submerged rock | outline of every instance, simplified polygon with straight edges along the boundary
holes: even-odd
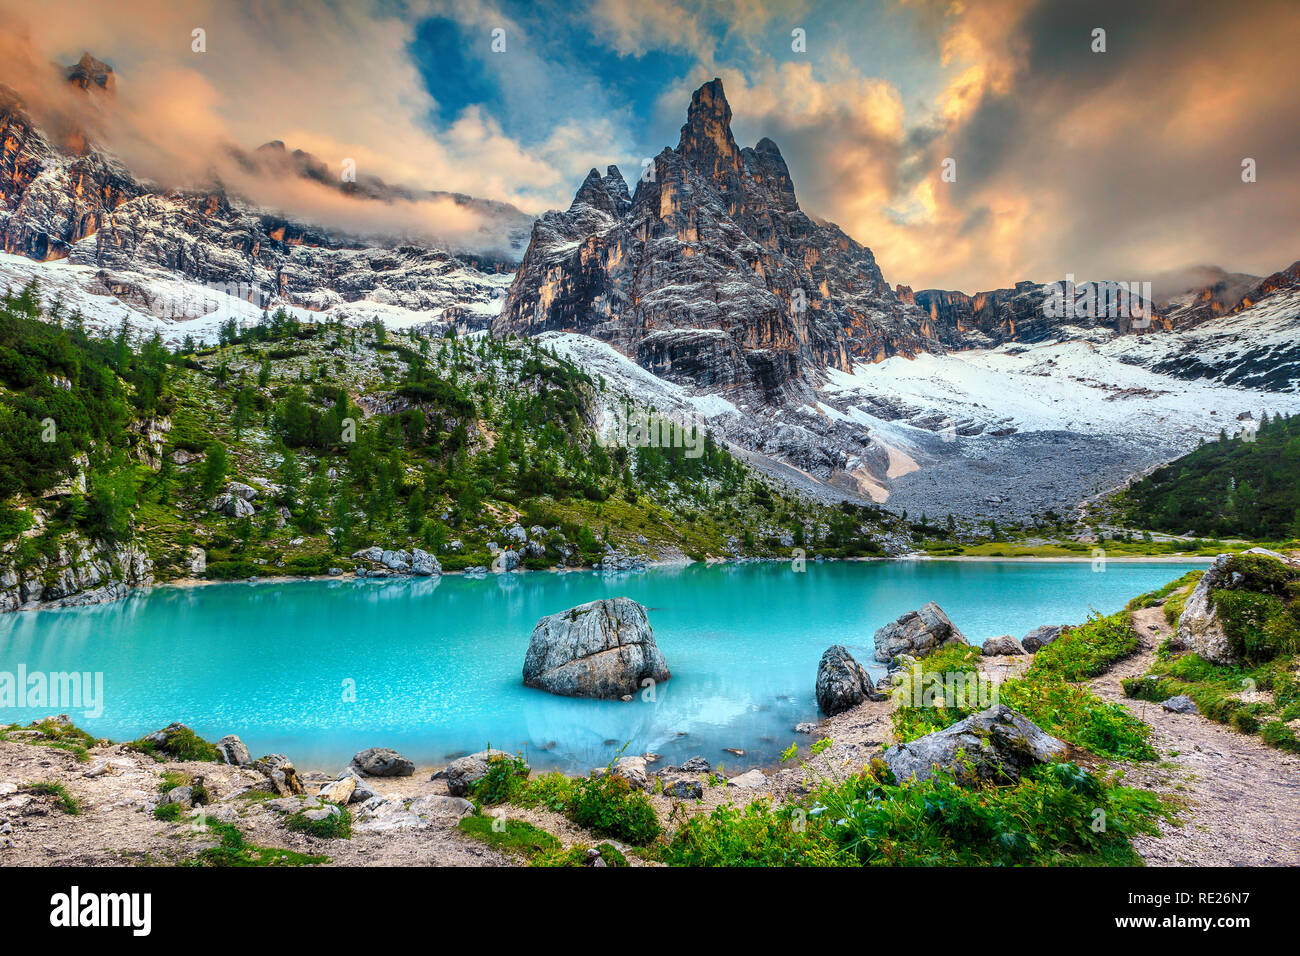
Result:
[[[843,645],[833,645],[825,651],[819,663],[815,687],[818,704],[823,713],[830,716],[840,713],[866,700],[883,700],[885,696],[877,692],[867,671]]]
[[[883,760],[899,782],[909,779],[924,781],[936,770],[951,774],[962,783],[1005,782],[1017,780],[1025,769],[1064,755],[1066,746],[1064,742],[1048,734],[1019,713],[999,703],[946,728],[909,742],[891,747],[883,754]]]
[[[875,635],[875,659],[879,662],[889,663],[899,654],[922,656],[937,649],[958,644],[968,644],[967,640],[935,602],[929,602],[917,610],[905,613],[894,622],[879,629]]]
[[[639,692],[645,681],[662,682],[672,677],[666,662],[657,646],[643,606],[627,598],[622,597],[585,604],[539,619],[532,634],[523,669],[523,684],[562,696],[616,699]]]
[[[414,771],[414,763],[392,749],[383,747],[364,750],[354,756],[352,763],[360,772],[369,776],[379,777],[410,776]]]

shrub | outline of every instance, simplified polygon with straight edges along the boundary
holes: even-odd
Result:
[[[561,846],[560,841],[550,833],[526,821],[502,819],[492,816],[476,815],[462,818],[457,826],[461,831],[498,849],[521,854],[528,858],[544,853],[558,851]]]
[[[338,808],[339,812],[319,819],[308,818],[306,810],[299,810],[290,815],[285,824],[287,829],[323,839],[350,839],[352,835],[352,815],[347,808]]]
[[[493,805],[517,800],[528,791],[527,766],[522,757],[508,755],[490,758],[486,774],[470,786],[470,796],[482,805]]]
[[[173,724],[162,730],[166,738],[160,743],[145,737],[141,738],[127,745],[129,749],[149,755],[159,762],[164,762],[169,759],[184,762],[189,761],[220,762],[221,758],[216,746],[200,737],[187,727],[180,724]]]
[[[635,845],[648,844],[660,835],[661,830],[653,807],[645,793],[634,789],[626,780],[610,773],[577,782],[567,808],[567,814],[572,821],[597,833]]]
[[[1236,656],[1249,664],[1265,663],[1281,654],[1288,655],[1300,652],[1300,625],[1281,599],[1273,595],[1240,590],[1216,589],[1210,594],[1230,647]]]
[[[62,784],[51,782],[29,782],[23,786],[28,793],[53,797],[55,806],[64,813],[68,815],[79,815],[81,811],[80,804],[67,790]]]

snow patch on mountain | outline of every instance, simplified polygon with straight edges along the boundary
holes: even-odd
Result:
[[[253,293],[251,301],[238,295],[239,288],[220,284],[205,285],[178,273],[161,270],[109,270],[64,259],[44,262],[0,252],[0,286],[15,291],[36,280],[40,299],[48,307],[60,302],[64,316],[80,310],[87,328],[101,332],[115,332],[125,323],[146,336],[158,332],[167,344],[180,344],[187,335],[201,342],[216,342],[220,326],[232,319],[241,325],[259,322],[264,304]],[[441,307],[415,310],[387,300],[385,288],[376,289],[369,297],[347,302],[333,292],[320,308],[308,308],[276,300],[265,303],[266,309],[282,308],[303,322],[338,320],[355,326],[377,319],[389,328],[400,329],[455,321],[482,327],[500,312],[512,275],[481,272],[465,266],[453,266],[425,290],[440,297]]]

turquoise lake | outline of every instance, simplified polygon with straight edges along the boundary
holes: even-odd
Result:
[[[1206,563],[1109,563],[1101,574],[1086,563],[1038,562],[877,561],[810,563],[802,574],[778,563],[685,567],[609,576],[591,572],[514,574],[469,578],[307,581],[221,584],[190,588],[158,588],[106,606],[0,615],[0,672],[103,672],[103,714],[93,718],[71,710],[75,722],[98,735],[127,740],[179,719],[210,740],[237,732],[255,755],[283,751],[301,768],[336,771],[365,746],[392,746],[425,767],[488,745],[525,752],[535,766],[583,770],[603,763],[627,741],[628,753],[659,752],[668,764],[698,754],[732,768],[769,763],[795,739],[794,724],[818,718],[813,681],[824,648],[841,642],[868,663],[875,629],[929,600],[937,601],[974,644],[1003,633],[1021,636],[1039,624],[1080,623],[1090,611],[1113,612],[1133,598]],[[627,596],[643,603],[674,677],[658,688],[656,701],[614,702],[565,699],[522,687],[521,670],[533,625],[541,616],[598,598]],[[57,711],[50,707],[0,708],[0,722],[27,722]],[[743,759],[724,748],[744,749]]]

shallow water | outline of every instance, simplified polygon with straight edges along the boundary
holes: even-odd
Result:
[[[628,753],[659,752],[667,764],[699,753],[731,768],[768,763],[793,740],[795,723],[818,718],[813,687],[819,658],[829,644],[844,643],[865,663],[871,660],[873,631],[904,612],[934,599],[974,644],[1004,632],[1020,636],[1039,624],[1080,622],[1091,609],[1112,613],[1132,598],[1205,563],[1109,563],[1101,574],[1086,563],[1042,562],[881,561],[809,564],[803,574],[777,563],[684,567],[621,575],[536,573],[467,578],[266,582],[155,589],[106,606],[0,615],[0,672],[103,672],[103,714],[91,717],[71,709],[75,722],[98,735],[127,740],[178,719],[210,739],[237,732],[255,755],[284,751],[302,768],[339,769],[357,749],[392,746],[424,766],[488,745],[525,752],[535,765],[582,770],[603,763],[627,741]],[[522,686],[520,668],[537,618],[590,600],[623,595],[643,603],[674,677],[657,688],[657,700],[630,703],[564,699]],[[0,707],[0,722],[26,722],[69,707]],[[723,749],[744,749],[743,759]]]

